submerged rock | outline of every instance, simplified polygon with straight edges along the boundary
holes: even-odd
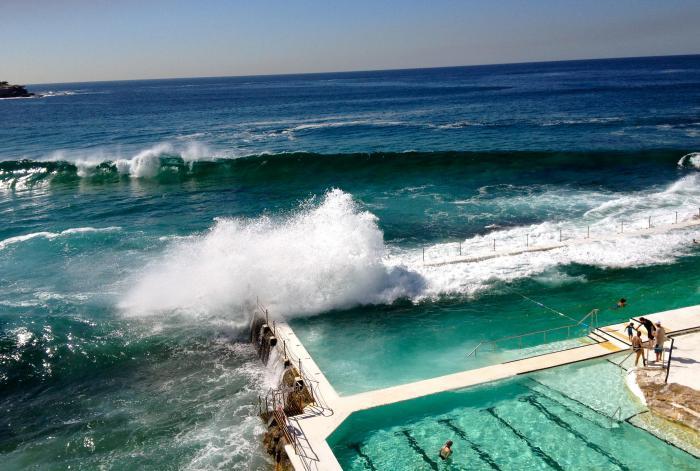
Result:
[[[28,92],[24,86],[16,85],[12,85],[5,81],[0,81],[0,98],[14,98],[29,97],[34,96],[34,93]]]

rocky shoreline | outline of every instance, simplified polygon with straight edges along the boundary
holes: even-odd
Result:
[[[641,369],[636,371],[637,382],[645,397],[648,407],[655,413],[667,419],[694,429],[700,432],[700,392],[687,386],[675,383],[666,384],[662,381],[666,370],[650,371]]]
[[[23,98],[35,96],[35,94],[27,91],[25,87],[20,85],[12,85],[5,81],[0,81],[0,98]]]

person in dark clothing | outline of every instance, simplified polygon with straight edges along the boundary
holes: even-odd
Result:
[[[644,317],[640,317],[639,321],[641,325],[645,328],[647,332],[647,336],[649,340],[653,340],[654,336],[655,328],[652,322]]]

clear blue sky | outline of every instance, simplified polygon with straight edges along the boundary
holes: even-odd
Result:
[[[423,1],[357,0],[341,2],[330,0],[231,1],[219,0],[180,1],[152,0],[3,0],[0,18],[0,79],[18,83],[35,83],[173,77],[265,74],[445,66],[590,58],[700,53],[700,1],[696,0],[521,0],[443,0]]]

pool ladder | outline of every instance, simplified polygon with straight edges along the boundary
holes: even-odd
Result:
[[[620,423],[618,422],[622,421],[622,409],[622,408],[623,407],[619,406],[617,408],[610,417],[610,428],[612,428],[614,422]],[[618,419],[615,418],[618,417]]]

